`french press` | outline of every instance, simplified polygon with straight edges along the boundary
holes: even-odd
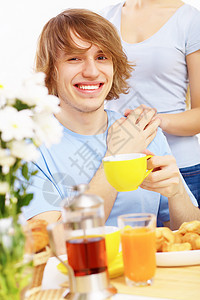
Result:
[[[104,201],[98,196],[84,193],[87,187],[88,186],[84,184],[73,187],[73,190],[79,193],[71,199],[70,204],[63,204],[63,222],[62,222],[64,229],[63,233],[66,246],[68,260],[67,264],[62,261],[68,269],[70,290],[64,297],[65,299],[82,300],[94,300],[109,299],[118,292],[114,287],[110,285],[108,275],[104,228]],[[50,239],[51,248],[58,259],[61,260],[56,254],[54,250],[54,244],[52,230],[52,223],[48,228]]]

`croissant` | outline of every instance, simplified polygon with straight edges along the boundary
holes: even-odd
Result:
[[[189,232],[187,233],[183,236],[183,242],[189,242],[191,245],[193,250],[197,250],[200,249],[200,236],[196,233]]]
[[[185,243],[175,243],[173,244],[165,242],[163,245],[163,249],[162,247],[163,252],[181,251],[191,250],[192,248],[191,244],[187,242]]]
[[[34,245],[34,252],[37,253],[44,249],[49,243],[49,239],[47,230],[46,228],[48,224],[45,220],[35,219],[36,220],[31,220],[27,223],[29,223],[29,226],[32,232],[32,234]]]
[[[158,252],[163,251],[162,247],[163,247],[164,242],[170,243],[174,243],[175,238],[173,233],[169,228],[165,227],[160,227],[155,229],[157,230],[155,231],[156,235],[156,248]]]
[[[164,252],[179,251],[192,250],[196,250],[200,249],[200,221],[194,220],[195,221],[188,222],[184,222],[177,231],[173,232],[169,228],[165,227],[156,228],[156,246],[157,252]]]
[[[200,221],[195,220],[196,221],[187,222],[185,222],[180,226],[179,231],[181,234],[184,234],[188,232],[192,232],[195,233],[200,234]]]

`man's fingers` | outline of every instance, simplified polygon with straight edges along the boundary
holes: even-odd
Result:
[[[112,129],[117,128],[115,127],[121,126],[126,119],[125,117],[121,117],[121,118],[116,120],[110,127],[108,131],[112,131]]]
[[[160,169],[158,170],[150,173],[145,180],[145,184],[150,185],[152,185],[154,182],[157,186],[157,184],[166,180],[174,178],[174,176],[172,176],[171,171],[170,173],[168,169],[162,170],[164,169],[160,170]],[[175,173],[174,175],[176,175]]]
[[[164,181],[158,182],[154,184],[153,183],[151,184],[144,181],[140,186],[143,189],[156,192],[164,195],[165,194],[171,194],[172,186],[174,187],[179,185],[179,180],[176,178],[171,179],[171,178]]]
[[[155,154],[147,149],[146,149],[143,151],[141,152],[147,155],[153,155],[154,157]]]
[[[160,167],[168,166],[169,164],[171,165],[176,163],[175,158],[171,155],[167,155],[163,156],[155,156],[151,158],[147,161],[147,167],[148,169],[152,169]]]
[[[141,188],[159,193],[167,197],[171,197],[176,193],[179,188],[180,182],[180,173],[178,168],[174,157],[170,155],[165,155],[167,156],[154,156],[147,161],[148,169],[153,169],[153,170],[145,179],[140,186]]]
[[[148,147],[148,145],[152,142],[155,137],[157,133],[156,129],[154,132],[147,137],[146,138],[146,147]]]

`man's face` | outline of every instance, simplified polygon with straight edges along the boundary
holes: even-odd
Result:
[[[80,112],[90,112],[98,110],[100,107],[104,106],[104,101],[111,88],[113,80],[113,64],[111,58],[101,51],[101,50],[98,46],[92,45],[89,49],[84,52],[76,54],[71,53],[66,55],[66,53],[62,52],[60,54],[61,61],[58,62],[56,66],[58,71],[57,90],[61,102],[61,106],[64,109],[70,108]],[[90,44],[78,38],[72,34],[73,40],[81,49],[88,48]]]

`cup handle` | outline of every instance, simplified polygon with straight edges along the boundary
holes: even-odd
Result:
[[[149,169],[151,170],[146,171],[145,178],[151,173],[153,169]],[[154,156],[152,155],[147,155],[146,158],[147,160],[152,157]]]

